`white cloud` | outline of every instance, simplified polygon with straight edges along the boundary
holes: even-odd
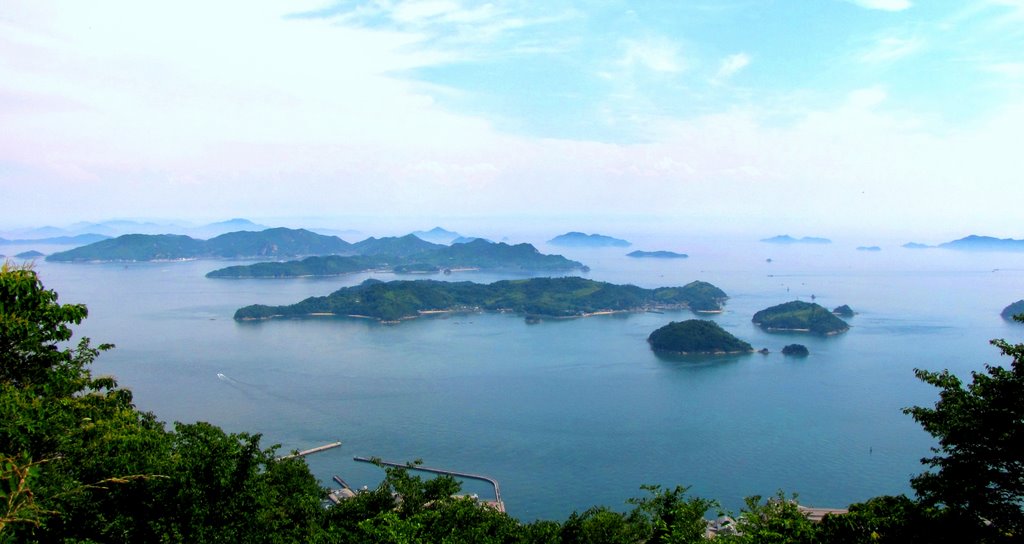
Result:
[[[914,54],[922,50],[925,44],[924,39],[916,36],[907,38],[895,36],[885,36],[875,40],[872,46],[862,51],[859,55],[859,60],[864,63],[875,64],[892,62]]]
[[[876,86],[871,88],[858,89],[850,92],[845,103],[845,107],[861,110],[869,110],[883,103],[887,98],[887,92],[881,87]]]
[[[751,58],[745,53],[741,52],[726,57],[721,61],[719,69],[716,75],[715,79],[727,79],[750,64]]]
[[[871,9],[887,11],[902,11],[912,7],[912,3],[908,0],[850,0],[855,4],[868,9]]]
[[[1024,78],[1024,62],[1003,62],[990,64],[983,67],[984,70],[1004,77],[1010,79],[1020,79]]]
[[[665,38],[650,38],[643,40],[625,40],[622,45],[624,52],[618,63],[627,69],[642,68],[655,72],[666,73],[676,73],[682,71],[685,67],[685,63],[681,55],[679,44]]]

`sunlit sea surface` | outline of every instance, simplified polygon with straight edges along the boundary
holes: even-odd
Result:
[[[645,341],[651,331],[669,322],[696,317],[687,311],[604,316],[529,324],[519,315],[461,314],[418,319],[391,326],[346,317],[242,323],[231,320],[236,308],[253,303],[288,304],[375,277],[383,280],[411,278],[382,274],[294,280],[211,280],[204,273],[233,263],[218,261],[88,265],[39,262],[35,265],[47,287],[58,290],[62,302],[86,303],[91,314],[79,333],[118,346],[95,362],[96,372],[112,374],[134,391],[137,405],[168,422],[206,420],[232,431],[262,432],[265,444],[281,444],[282,450],[303,449],[340,439],[343,447],[307,458],[312,470],[326,485],[335,473],[354,486],[376,486],[383,471],[351,459],[358,455],[401,461],[420,459],[430,466],[490,475],[500,481],[508,512],[522,520],[559,519],[597,504],[622,509],[642,484],[687,485],[693,494],[719,500],[727,509],[738,510],[745,495],[797,492],[802,504],[836,508],[880,494],[910,493],[908,481],[933,442],[901,408],[934,403],[937,391],[914,378],[913,368],[948,369],[963,377],[989,363],[1007,363],[987,341],[996,337],[1020,342],[1024,327],[1001,320],[1001,308],[1024,297],[1024,254],[910,250],[894,245],[879,252],[856,251],[851,244],[780,246],[762,243],[692,241],[667,237],[634,244],[633,249],[668,249],[691,254],[686,260],[630,259],[623,249],[569,250],[538,244],[540,251],[560,253],[590,265],[589,278],[652,287],[708,280],[731,295],[724,313],[707,317],[768,355],[679,359],[654,355]],[[848,303],[857,312],[847,333],[833,337],[764,333],[750,323],[751,314],[770,305],[812,297],[828,308]],[[803,343],[812,354],[805,359],[784,358],[779,351],[788,343]],[[508,275],[467,272],[435,279],[496,281]],[[486,497],[489,488],[470,482],[465,488]]]

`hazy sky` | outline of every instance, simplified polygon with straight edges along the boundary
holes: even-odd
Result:
[[[579,218],[580,222],[652,219],[662,224],[826,236],[858,229],[929,240],[970,233],[1024,238],[1024,0],[541,1],[386,0],[359,2],[62,2],[14,0],[0,5],[0,226],[23,226],[118,218],[179,218],[202,221],[241,216],[265,221],[308,216],[347,229],[365,217],[423,218],[424,229],[450,218]]]

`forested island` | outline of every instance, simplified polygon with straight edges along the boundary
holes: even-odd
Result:
[[[683,308],[694,310],[720,310],[727,296],[722,290],[707,282],[695,281],[681,287],[665,287],[646,289],[631,285],[619,285],[576,277],[562,277],[499,281],[489,284],[427,280],[382,282],[377,280],[367,280],[358,286],[342,288],[327,296],[308,298],[296,304],[284,306],[250,305],[237,310],[234,315],[235,320],[248,320],[326,315],[360,317],[392,322],[425,314],[458,311],[507,311],[534,317],[565,318],[615,312]]]
[[[809,351],[807,347],[801,344],[791,344],[784,346],[781,353],[785,356],[800,357],[806,357],[809,355]]]
[[[162,234],[129,234],[97,242],[48,256],[47,261],[72,262],[127,262],[181,260],[207,258],[243,259],[260,258],[273,258],[346,253],[355,253],[351,244],[335,236],[320,235],[304,229],[272,228],[260,232],[242,231],[228,233],[206,240],[197,239],[184,235]]]
[[[848,305],[844,304],[833,309],[832,313],[842,318],[846,318],[853,317],[855,313],[852,308]]]
[[[1024,314],[1024,299],[1012,303],[1003,309],[1000,315],[1004,319],[1012,321],[1016,315]]]
[[[558,246],[571,247],[587,247],[591,248],[606,247],[627,247],[633,244],[627,241],[599,234],[588,234],[573,231],[555,237],[548,241],[549,244]]]
[[[653,350],[661,352],[683,355],[718,355],[748,353],[753,351],[752,346],[726,331],[713,321],[696,319],[679,322],[672,322],[652,332],[648,338],[648,342]]]
[[[206,275],[211,278],[279,278],[332,276],[370,270],[389,270],[399,273],[432,273],[462,269],[501,270],[515,272],[561,272],[587,269],[583,264],[558,255],[542,254],[531,244],[492,243],[482,239],[450,246],[443,246],[423,241],[412,235],[400,238],[370,239],[353,246],[369,253],[355,256],[316,256],[288,262],[270,262],[232,266],[212,271]]]
[[[627,254],[628,257],[639,258],[677,259],[688,258],[687,254],[678,253],[670,251],[661,250],[657,251],[643,251],[637,250]]]
[[[785,331],[800,332],[807,332],[824,335],[835,335],[846,331],[850,328],[847,323],[819,304],[800,301],[792,301],[762,310],[754,314],[752,319],[753,323],[770,332],[781,332]]]

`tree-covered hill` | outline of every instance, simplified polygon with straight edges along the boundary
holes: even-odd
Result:
[[[825,335],[839,334],[850,329],[847,323],[819,304],[800,301],[792,301],[762,310],[754,314],[752,319],[753,323],[768,331],[781,331],[808,332]]]
[[[65,251],[52,254],[45,260],[63,262],[118,261],[147,261],[192,259],[204,254],[205,241],[182,235],[161,234],[163,235],[127,234]]]
[[[467,243],[448,246],[433,244],[425,249],[409,253],[407,249],[416,245],[405,246],[407,237],[375,240],[378,244],[364,245],[356,244],[355,248],[360,250],[367,249],[380,252],[357,256],[333,256],[311,257],[298,261],[260,263],[244,266],[233,266],[213,271],[206,275],[212,278],[277,278],[337,275],[361,271],[385,269],[400,272],[437,272],[447,269],[467,268],[519,272],[561,272],[586,269],[583,264],[558,255],[543,255],[530,244],[511,245],[503,243],[493,243],[478,239]],[[397,254],[383,253],[387,247],[397,250]]]
[[[1012,303],[1003,309],[1000,315],[1004,319],[1013,321],[1014,316],[1024,314],[1024,299]]]
[[[377,238],[371,237],[353,244],[354,253],[367,256],[382,255],[406,257],[427,251],[442,248],[447,246],[426,241],[412,234],[399,237],[389,237]]]
[[[239,259],[244,258],[277,258],[316,254],[352,253],[351,244],[335,236],[325,236],[302,229],[273,228],[258,232],[242,231],[224,234],[208,240],[201,240],[182,235],[167,235],[129,234],[49,255],[47,261],[72,262],[125,262],[211,258]]]
[[[502,280],[491,284],[467,282],[446,282],[429,280],[384,282],[369,280],[358,286],[343,288],[325,297],[312,297],[295,304],[286,306],[251,305],[240,309],[234,315],[236,320],[265,319],[279,317],[299,317],[319,314],[364,316],[385,321],[393,321],[417,316],[428,311],[476,310],[511,311],[532,316],[571,317],[606,311],[637,311],[656,308],[714,307],[720,308],[727,296],[719,288],[705,282],[693,282],[685,286],[645,289],[631,285],[618,285],[576,277]]]
[[[672,322],[652,332],[647,339],[651,348],[657,351],[688,355],[701,354],[727,354],[748,353],[753,351],[752,346],[726,331],[713,321],[696,319],[679,322]]]

